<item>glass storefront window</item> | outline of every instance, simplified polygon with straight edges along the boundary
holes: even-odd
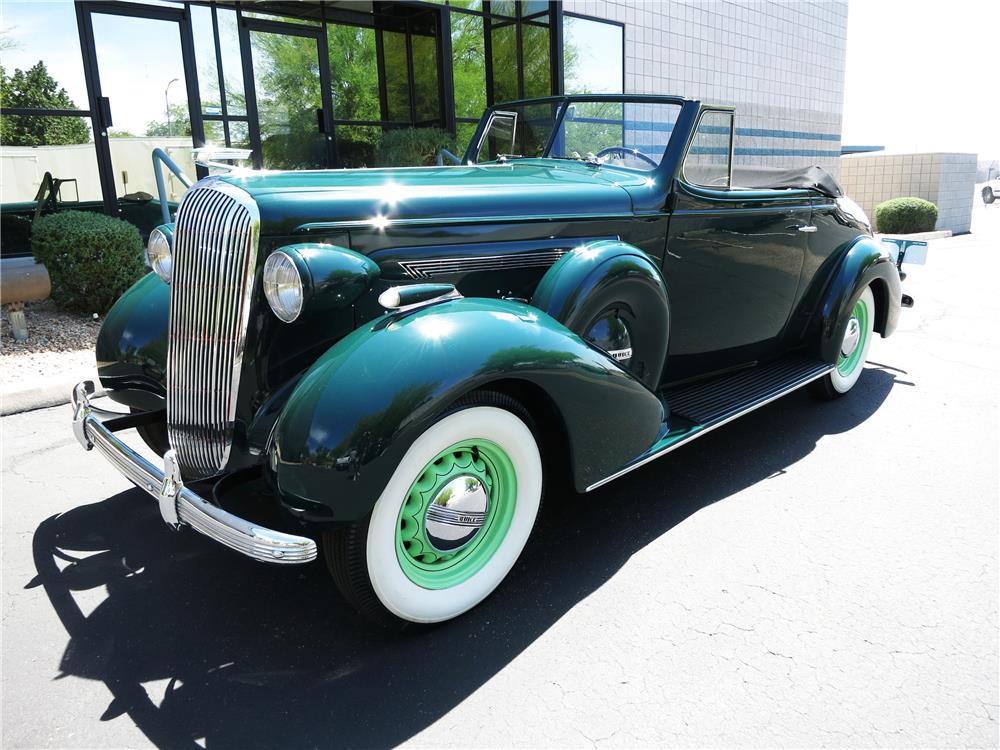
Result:
[[[44,213],[60,208],[97,211],[103,210],[102,195],[94,143],[87,141],[87,128],[83,127],[83,142],[62,142],[54,145],[14,146],[5,141],[0,156],[0,226],[0,252],[4,257],[31,256],[30,234],[32,221],[40,202]],[[34,116],[32,120],[45,120],[45,124],[23,120],[20,126],[29,129],[44,129],[50,132],[78,132],[79,118],[48,116]]]
[[[369,28],[330,24],[326,27],[334,114],[335,119],[376,121],[381,119],[380,113],[375,31]]]
[[[551,92],[550,40],[548,26],[533,22],[521,24],[522,38],[523,84],[524,89],[523,98],[549,96]]]
[[[326,164],[326,140],[319,127],[318,113],[322,110],[322,92],[320,80],[318,42],[312,37],[251,30],[249,34],[264,168],[303,169],[320,167]]]
[[[457,135],[456,136],[457,151],[455,153],[458,157],[463,157],[467,148],[470,144],[477,128],[478,123],[457,123],[456,128]]]
[[[415,121],[421,123],[438,122],[441,118],[438,78],[437,39],[429,36],[413,35],[411,40],[414,88]]]
[[[369,167],[374,165],[377,146],[381,135],[381,128],[372,126],[341,126],[336,127],[337,145],[341,166],[346,168]]]
[[[247,115],[245,87],[242,66],[237,26],[237,16],[235,11],[220,9],[216,11],[226,97],[226,114],[240,116]]]
[[[548,0],[524,0],[521,4],[521,14],[522,18],[525,18],[548,12],[549,8]]]
[[[100,202],[102,197],[94,145],[90,138],[89,130],[82,118],[47,116],[11,116],[14,122],[4,123],[21,131],[42,131],[47,135],[34,144],[15,145],[5,139],[0,161],[3,179],[0,183],[0,201],[6,208],[8,204],[34,201],[47,172],[57,180],[65,180],[59,192],[59,201],[64,204],[80,202]],[[71,134],[70,138],[54,137],[60,134]]]
[[[3,64],[4,74],[2,107],[14,107],[56,109],[90,109],[85,79],[74,5],[69,2],[56,3],[12,1],[8,0],[3,5],[0,33],[3,49]]]
[[[200,103],[203,114],[218,115],[222,114],[215,40],[211,9],[207,6],[190,6],[192,31],[198,76]],[[207,123],[206,124],[206,140],[208,140]]]
[[[518,86],[517,41],[517,29],[515,23],[493,23],[491,36],[493,83],[493,102],[501,102],[519,99]]]
[[[386,116],[389,121],[410,122],[410,95],[407,68],[406,37],[404,33],[391,31],[382,31],[387,111]]]
[[[564,38],[564,52],[563,57],[565,93],[624,93],[623,59],[624,29],[619,25],[565,15],[563,20]]]
[[[299,16],[289,16],[273,13],[255,11],[243,10],[244,17],[251,18],[256,18],[273,21],[311,26],[319,26],[322,22],[320,18],[306,18]],[[308,10],[311,4],[303,3],[301,7],[305,10]]]
[[[516,0],[491,0],[489,10],[492,15],[515,17],[517,14],[517,4]]]
[[[229,125],[230,137],[230,146],[236,148],[249,149],[251,147],[248,122],[244,121],[230,121]]]
[[[464,13],[455,12],[451,14],[454,97],[457,117],[480,117],[486,106],[486,95],[484,26],[482,17]]]
[[[205,137],[205,141],[206,145],[221,146],[225,145],[225,136],[223,122],[216,120],[206,120],[203,122]]]

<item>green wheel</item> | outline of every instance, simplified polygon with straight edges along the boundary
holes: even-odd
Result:
[[[500,584],[515,562],[528,539],[540,506],[542,490],[542,463],[529,416],[520,405],[502,394],[483,392],[469,396],[425,431],[406,453],[366,520],[327,534],[325,547],[328,566],[343,595],[363,613],[384,624],[429,623],[451,619],[478,604]]]
[[[870,287],[866,287],[855,301],[846,325],[837,362],[833,370],[827,375],[811,383],[811,391],[822,399],[833,399],[842,396],[851,390],[861,376],[873,336],[875,311],[874,297]]]

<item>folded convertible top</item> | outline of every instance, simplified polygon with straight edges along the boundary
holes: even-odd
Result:
[[[733,167],[733,187],[767,189],[813,189],[831,197],[837,198],[844,195],[843,189],[832,175],[818,166],[790,169],[759,167]]]

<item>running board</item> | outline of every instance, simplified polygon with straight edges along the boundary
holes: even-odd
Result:
[[[717,378],[708,382],[681,386],[663,392],[662,396],[669,409],[669,423],[684,422],[683,426],[672,427],[649,450],[615,473],[586,488],[589,492],[692,441],[825,375],[833,369],[832,365],[799,356],[789,356],[769,364],[755,367]]]

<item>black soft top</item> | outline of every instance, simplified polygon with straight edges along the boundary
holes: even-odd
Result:
[[[844,195],[843,190],[834,177],[825,170],[817,166],[789,169],[761,167],[733,167],[733,187],[765,189],[812,189],[830,197],[837,198]]]

